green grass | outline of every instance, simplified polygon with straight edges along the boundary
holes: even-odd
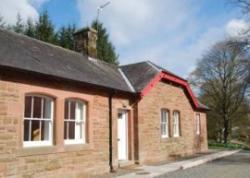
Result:
[[[250,148],[249,148],[244,145],[233,143],[227,143],[227,144],[215,142],[211,141],[213,142],[209,142],[208,145],[210,149],[226,149],[233,150],[242,149],[249,150]]]

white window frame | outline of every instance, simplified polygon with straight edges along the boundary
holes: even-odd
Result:
[[[173,137],[180,137],[180,112],[178,111],[174,111],[173,114]]]
[[[200,115],[198,112],[196,115],[196,134],[199,135],[200,135],[201,131],[201,124],[200,126],[201,120]]]
[[[34,94],[30,94],[32,95],[25,95],[25,100],[26,98],[27,97],[31,97],[31,117],[29,118],[24,117],[23,124],[25,120],[29,120],[30,121],[29,124],[30,124],[29,129],[29,137],[31,137],[31,121],[40,121],[40,128],[41,126],[41,121],[50,121],[49,124],[49,131],[48,136],[49,134],[49,140],[43,141],[24,141],[24,128],[23,131],[23,147],[35,147],[48,146],[52,146],[53,142],[53,132],[54,108],[54,102],[53,98],[47,96]],[[34,97],[38,97],[43,98],[50,100],[51,104],[51,109],[50,118],[43,118],[43,112],[42,112],[44,104],[44,100],[40,100],[42,101],[41,106],[41,114],[42,114],[41,118],[33,118],[34,113],[33,112],[34,101]],[[31,138],[28,139],[31,140]]]
[[[169,110],[165,109],[161,109],[161,128],[160,126],[161,130],[161,137],[164,138],[168,138],[170,137],[169,130]],[[166,131],[165,135],[164,133],[163,135],[162,127],[165,127]],[[163,121],[163,118],[165,114],[166,120],[167,121]]]
[[[75,139],[64,139],[64,144],[69,144],[67,145],[74,144],[85,144],[86,142],[86,116],[87,118],[86,109],[87,105],[84,101],[76,99],[66,99],[65,101],[65,105],[67,100],[69,103],[74,102],[76,102],[76,108],[75,115],[75,119],[71,119],[70,116],[71,112],[70,103],[68,106],[68,117],[69,119],[64,118],[64,125],[66,121],[67,122],[75,122]],[[77,113],[81,112],[80,111],[76,109],[79,107],[79,103],[81,103],[83,107],[82,110],[82,119],[81,121],[79,117],[77,117]],[[77,125],[79,125],[82,124],[82,130],[79,126],[78,134],[81,130],[81,133],[80,138],[77,138]],[[67,132],[69,135],[69,125],[67,125]],[[64,132],[63,136],[65,134]],[[65,125],[64,126],[65,128]]]

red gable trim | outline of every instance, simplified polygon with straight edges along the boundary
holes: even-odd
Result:
[[[161,79],[166,80],[177,84],[182,86],[187,92],[196,109],[199,109],[199,105],[197,100],[192,91],[189,85],[186,80],[184,80],[172,75],[165,72],[162,72],[156,76],[140,93],[140,96],[143,97],[157,84]]]

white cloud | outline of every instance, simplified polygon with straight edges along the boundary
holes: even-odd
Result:
[[[219,16],[209,15],[209,19],[199,17],[199,13],[201,9],[201,2],[196,0],[183,0],[179,1],[169,0],[110,0],[112,3],[101,12],[100,19],[108,30],[112,41],[115,45],[120,56],[120,60],[121,64],[135,62],[139,60],[150,60],[182,76],[186,76],[195,66],[197,59],[201,58],[203,52],[209,48],[215,42],[224,38],[226,33],[231,36],[236,36],[242,30],[249,26],[245,21],[237,19],[232,19],[228,21],[221,23],[221,25],[211,23],[213,18],[219,19]],[[50,0],[1,0],[0,7],[0,14],[4,17],[5,21],[12,24],[15,23],[18,12],[25,20],[29,17],[38,18],[38,7]],[[97,7],[109,0],[76,0],[78,10],[81,16],[79,25],[89,25],[97,15]]]
[[[248,30],[250,26],[245,20],[241,19],[231,19],[233,20],[229,21],[226,27],[226,31],[229,36],[232,37],[240,37],[246,35],[248,32],[249,34]]]
[[[187,45],[183,45],[178,42],[175,42],[176,37],[170,38],[166,43],[164,40],[159,44],[155,46],[152,46],[148,48],[142,48],[138,51],[133,51],[128,55],[123,56],[122,61],[126,61],[126,63],[134,62],[134,60],[139,59],[144,59],[150,60],[162,66],[171,71],[175,72],[179,75],[185,78],[189,76],[187,75],[192,72],[194,69],[198,60],[202,57],[203,53],[207,50],[214,44],[218,41],[223,39],[225,36],[224,30],[226,25],[224,25],[217,27],[213,27],[209,29],[196,38],[193,42]]]
[[[234,35],[238,32],[238,29],[245,29],[246,25],[244,21],[234,20],[227,22],[224,17],[217,15],[210,14],[207,19],[199,17],[200,11],[204,11],[201,6],[201,2],[194,0],[184,0],[180,1],[166,0],[118,0],[111,0],[111,4],[104,9],[101,13],[100,19],[108,29],[111,39],[117,48],[120,56],[120,64],[136,62],[140,60],[150,60],[182,76],[186,77],[195,67],[197,60],[201,58],[203,53],[212,45],[218,41],[226,37],[227,34]],[[78,9],[81,15],[81,25],[89,24],[96,16],[98,6],[108,1],[106,0],[77,0]],[[223,23],[215,23],[219,18],[224,19]],[[212,18],[214,18],[214,24]],[[230,16],[229,12],[227,15]]]
[[[23,20],[26,21],[29,17],[33,19],[37,19],[38,17],[38,13],[37,8],[38,8],[44,3],[49,0],[1,0],[0,7],[0,14],[3,18],[6,24],[13,24],[16,22],[17,18],[17,14],[20,14]]]
[[[184,23],[189,21],[188,16],[192,15],[192,11],[187,9],[191,8],[193,11],[195,7],[190,7],[192,3],[187,3],[187,0],[180,1],[166,0],[164,2],[161,0],[118,0],[113,0],[110,5],[105,8],[101,13],[100,20],[104,22],[108,29],[110,33],[112,40],[118,45],[128,45],[133,43],[138,40],[141,40],[147,35],[153,36],[156,30],[160,30],[160,32],[171,32],[175,30]],[[96,17],[97,13],[97,7],[108,1],[104,0],[77,0],[78,8],[81,15],[82,25],[85,25],[91,22]]]

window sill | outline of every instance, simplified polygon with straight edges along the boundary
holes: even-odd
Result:
[[[38,155],[50,154],[58,152],[57,151],[57,147],[55,146],[41,146],[39,147],[26,147],[20,148],[17,152],[17,156],[21,157],[25,156]]]
[[[81,140],[64,140],[64,145],[82,145],[87,144],[85,141]]]
[[[164,137],[166,138],[162,137],[160,138],[160,142],[163,143],[172,143],[181,141],[183,137],[179,136],[180,137],[176,137],[170,136],[172,137]]]
[[[49,147],[53,146],[52,142],[50,141],[41,141],[43,142],[39,141],[34,141],[32,142],[23,142],[23,147],[26,148],[36,148],[45,147]]]
[[[77,151],[90,150],[94,148],[92,144],[71,144],[69,145],[63,145],[53,146],[35,147],[24,147],[17,150],[17,155],[18,157],[22,157],[38,155],[56,154],[58,153],[71,152]]]
[[[62,147],[65,149],[63,150],[67,152],[68,151],[75,151],[88,150],[93,149],[93,146],[91,144],[85,143],[77,143],[75,144],[66,144]]]
[[[161,140],[168,140],[172,137],[161,137]]]

